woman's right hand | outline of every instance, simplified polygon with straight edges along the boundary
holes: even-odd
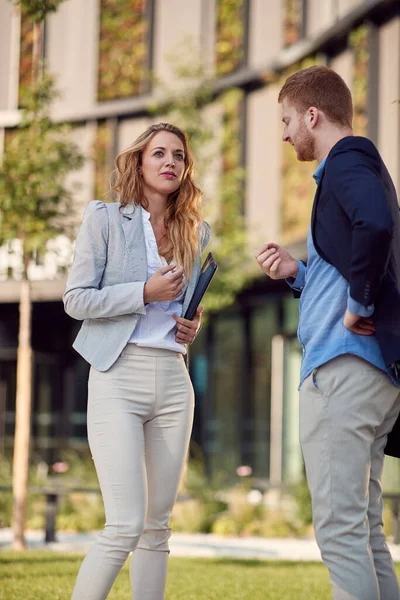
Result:
[[[155,272],[149,280],[145,283],[144,290],[144,303],[147,304],[153,302],[162,302],[177,299],[181,294],[184,288],[183,269],[182,267],[176,267],[176,265],[168,265]]]

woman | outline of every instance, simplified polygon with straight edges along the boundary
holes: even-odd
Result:
[[[149,127],[131,146],[116,158],[117,178],[115,187],[121,202],[112,204],[94,201],[88,205],[77,239],[75,253],[64,296],[65,311],[72,317],[84,321],[73,347],[91,364],[88,391],[88,439],[99,479],[105,507],[106,526],[82,564],[71,600],[102,600],[106,598],[118,573],[130,552],[134,551],[130,567],[133,598],[137,600],[160,600],[164,598],[170,530],[169,522],[187,452],[192,425],[194,401],[193,390],[183,357],[186,353],[185,344],[193,342],[199,327],[201,308],[192,322],[182,318],[192,296],[200,270],[200,256],[210,238],[209,226],[200,220],[201,194],[193,180],[194,164],[185,133],[172,125],[162,123]]]

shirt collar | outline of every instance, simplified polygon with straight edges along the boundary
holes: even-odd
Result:
[[[323,175],[327,158],[325,157],[318,166],[313,175],[313,176],[318,186],[323,176]]]
[[[142,214],[142,218],[144,222],[149,221],[150,221],[151,214],[147,211],[146,210],[143,206],[141,206]]]

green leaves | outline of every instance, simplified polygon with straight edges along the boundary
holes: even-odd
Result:
[[[98,99],[104,101],[120,98],[136,96],[146,91],[148,83],[148,74],[147,70],[149,55],[148,42],[150,30],[150,24],[147,12],[148,11],[147,0],[100,0],[100,21]]]
[[[56,11],[58,7],[64,0],[11,0],[13,4],[21,8],[25,15],[31,19],[34,23],[38,23],[44,20],[48,13]]]
[[[285,46],[289,46],[299,41],[302,35],[303,23],[303,4],[302,0],[284,0],[283,5],[284,26],[283,28],[284,42]]]
[[[219,77],[234,71],[241,66],[244,56],[244,37],[245,33],[244,20],[245,0],[217,0],[217,7],[216,58],[216,69]]]
[[[43,249],[48,241],[62,233],[68,233],[68,227],[63,219],[71,214],[70,205],[72,191],[66,184],[66,177],[70,171],[77,169],[83,164],[83,157],[75,144],[68,139],[69,129],[64,125],[52,123],[49,114],[51,104],[56,95],[53,79],[45,74],[41,81],[34,83],[26,93],[26,107],[22,112],[21,125],[6,136],[4,153],[0,165],[0,244],[18,238],[22,241],[24,257],[31,258],[38,249]]]

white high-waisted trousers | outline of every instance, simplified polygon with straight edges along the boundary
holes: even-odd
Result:
[[[104,373],[91,368],[89,379],[88,406],[88,438],[102,493],[106,517],[106,525],[81,566],[71,600],[105,600],[117,575],[130,553],[134,550],[130,570],[133,600],[163,600],[169,551],[168,542],[171,532],[169,523],[188,449],[193,420],[194,400],[193,388],[182,355],[172,351],[139,347],[129,343],[114,365]]]

